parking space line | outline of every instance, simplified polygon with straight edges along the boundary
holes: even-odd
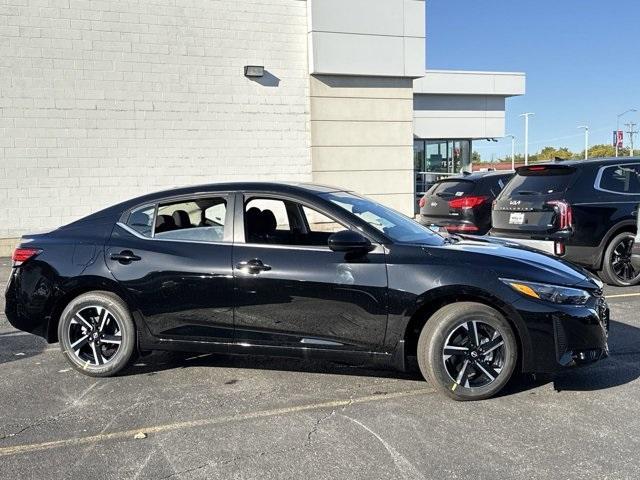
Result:
[[[640,293],[629,293],[625,294],[620,294],[610,295],[606,295],[604,296],[608,299],[615,298],[636,297],[640,297]]]
[[[345,407],[355,404],[370,403],[374,402],[436,393],[433,388],[424,388],[414,390],[366,396],[349,399],[330,401],[261,411],[249,412],[244,414],[222,417],[210,418],[144,427],[133,429],[89,436],[64,439],[39,443],[25,444],[0,448],[0,457],[29,453],[63,447],[83,445],[112,440],[132,439],[136,433],[143,432],[149,435],[207,426],[220,425],[254,419],[265,418],[322,409]]]

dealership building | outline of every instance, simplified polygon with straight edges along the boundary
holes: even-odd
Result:
[[[428,57],[424,0],[143,0],[131,3],[117,0],[25,0],[0,7],[0,255],[8,254],[22,233],[51,229],[126,198],[175,186],[235,180],[284,180],[330,184],[358,191],[412,216],[417,196],[434,179],[470,169],[472,142],[504,136],[505,98],[524,94],[525,76],[521,73],[426,70],[425,61]]]

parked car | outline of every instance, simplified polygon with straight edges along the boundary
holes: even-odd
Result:
[[[450,232],[468,233],[482,235],[486,234],[491,227],[491,204],[513,175],[513,171],[503,172],[479,172],[446,178],[435,183],[419,201],[420,213],[419,221],[425,225],[437,225],[445,228]]]
[[[601,159],[551,162],[518,168],[515,176],[496,199],[492,214],[492,228],[489,235],[510,239],[542,250],[597,272],[606,283],[619,286],[628,286],[640,283],[640,270],[631,263],[631,246],[637,230],[636,221],[640,199],[640,159],[636,158]]]
[[[13,267],[6,291],[6,316],[15,327],[57,342],[72,367],[85,374],[100,377],[119,373],[136,355],[157,349],[367,360],[405,368],[407,357],[416,355],[421,372],[437,388],[459,401],[488,398],[502,389],[516,369],[527,372],[551,372],[563,367],[595,361],[607,355],[608,308],[602,293],[602,283],[579,268],[523,247],[508,247],[496,240],[467,240],[453,236],[445,238],[405,216],[356,194],[324,186],[268,183],[236,183],[177,189],[143,196],[103,210],[49,233],[25,236],[13,256]]]
[[[632,253],[631,262],[633,266],[636,270],[640,271],[640,215],[637,215],[637,232],[634,241],[632,249]]]

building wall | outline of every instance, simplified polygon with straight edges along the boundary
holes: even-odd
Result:
[[[505,114],[505,97],[494,95],[448,95],[416,94],[414,98],[414,134],[419,138],[439,139],[456,138],[466,139],[481,138],[495,138],[504,136]]]
[[[267,179],[310,180],[307,27],[307,3],[300,0],[152,0],[139,2],[67,0],[23,0],[0,6],[0,238],[17,237],[24,232],[53,228],[125,198],[177,185],[236,179]],[[257,81],[243,77],[243,65],[264,65],[268,74]]]
[[[407,78],[367,77],[312,76],[310,84],[311,106],[311,142],[313,177],[314,182],[349,188],[378,200],[407,214],[413,214],[413,103],[412,80]]]
[[[308,30],[310,74],[330,74],[401,77],[420,77],[424,75],[425,65],[425,0],[308,0]]]

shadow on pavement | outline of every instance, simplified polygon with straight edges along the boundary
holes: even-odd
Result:
[[[409,362],[410,368],[408,372],[401,372],[370,364],[348,364],[325,360],[312,360],[296,358],[197,353],[167,352],[155,352],[140,358],[119,375],[125,376],[138,375],[152,376],[164,370],[183,369],[194,367],[204,367],[234,369],[249,369],[387,378],[402,380],[424,381],[414,362]],[[640,329],[623,323],[612,321],[611,325],[609,343],[611,350],[609,358],[584,367],[564,370],[554,375],[516,375],[499,396],[506,396],[535,389],[548,383],[552,383],[556,391],[591,391],[611,388],[629,383],[640,377]],[[35,356],[43,352],[48,346],[43,339],[14,332],[0,333],[0,364]]]
[[[610,357],[590,365],[562,370],[555,374],[547,374],[531,376],[523,376],[516,378],[501,392],[500,396],[508,395],[533,389],[552,382],[555,391],[592,391],[608,389],[629,383],[640,377],[640,329],[623,323],[612,321],[610,327],[609,345],[610,349]]]
[[[630,383],[640,377],[640,329],[623,323],[612,321],[610,329],[609,343],[610,349],[610,357],[604,360],[583,368],[562,372],[555,376],[554,386],[556,390],[589,391],[606,389]]]
[[[352,365],[322,360],[308,360],[293,358],[267,357],[250,355],[242,356],[212,354],[157,352],[139,360],[134,366],[126,370],[122,375],[153,375],[161,370],[195,367],[215,367],[231,369],[258,369],[297,372],[348,375],[422,381],[422,377],[415,366],[405,373],[374,366],[369,364]],[[499,396],[510,395],[534,389],[549,383],[558,391],[591,391],[611,388],[631,382],[640,377],[640,329],[621,323],[612,321],[610,335],[611,354],[609,358],[587,366],[565,370],[553,375],[516,375]]]
[[[123,376],[144,374],[153,375],[162,370],[177,369],[184,369],[194,367],[204,367],[234,369],[245,369],[264,370],[358,376],[367,377],[392,378],[423,381],[419,371],[400,372],[386,368],[368,364],[349,364],[323,360],[312,360],[284,357],[272,357],[252,355],[239,355],[173,352],[155,352],[137,360],[132,366],[121,373]]]

